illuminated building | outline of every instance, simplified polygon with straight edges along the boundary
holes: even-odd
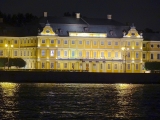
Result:
[[[60,17],[62,18],[47,17],[46,12],[44,17],[40,19],[39,23],[41,27],[40,27],[38,32],[38,36],[16,37],[0,37],[0,57],[7,57],[7,50],[4,45],[9,41],[14,46],[11,50],[11,57],[19,57],[24,59],[27,63],[25,69],[34,69],[67,70],[75,70],[80,71],[99,72],[120,73],[124,72],[131,73],[142,73],[143,71],[144,61],[146,60],[146,56],[144,59],[144,54],[147,54],[143,45],[145,44],[149,45],[151,43],[143,42],[142,32],[140,34],[132,24],[131,28],[111,19],[111,15],[109,15],[107,19],[99,19],[81,18],[79,13],[76,14],[76,17]]]

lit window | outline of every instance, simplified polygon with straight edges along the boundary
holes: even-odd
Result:
[[[42,43],[45,43],[45,40],[42,40]]]
[[[53,43],[54,45],[54,40],[50,40],[52,45]]]
[[[50,56],[54,56],[54,50],[50,50]]]
[[[3,50],[0,50],[0,56],[3,56]]]
[[[41,53],[42,56],[45,56],[45,50],[42,50]]]

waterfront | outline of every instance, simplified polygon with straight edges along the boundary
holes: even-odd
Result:
[[[111,120],[118,119],[127,119],[131,120],[140,119],[152,119],[152,120],[160,118],[160,84],[77,84],[67,83],[69,84],[61,83],[62,84],[54,83],[6,83],[0,82],[0,119],[10,119],[14,120],[25,119],[41,119],[45,120],[52,119],[56,120],[57,119],[65,119],[72,120],[70,119],[82,120],[80,119],[89,120],[98,120],[107,119]]]

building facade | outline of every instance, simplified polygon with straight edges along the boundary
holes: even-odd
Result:
[[[69,21],[67,17],[67,22],[72,20],[73,24],[59,24],[54,21],[50,25],[47,20],[51,18],[47,18],[46,24],[40,23],[42,27],[39,31],[38,36],[16,37],[10,37],[0,36],[0,57],[5,57],[20,58],[24,59],[27,63],[24,69],[64,70],[68,71],[81,71],[96,72],[119,73],[124,73],[122,72],[131,73],[140,73],[144,72],[144,63],[147,61],[160,61],[160,54],[159,52],[160,42],[156,41],[149,42],[143,40],[142,33],[138,33],[134,25],[127,29],[127,27],[120,24],[112,20],[110,15],[106,24],[102,25],[97,23],[93,23],[97,20],[92,21],[88,19],[90,23],[76,15],[76,18],[72,18]],[[59,19],[60,22],[64,20]],[[77,21],[79,23],[73,23]],[[68,27],[69,30],[65,29]],[[83,29],[85,31],[80,31]]]

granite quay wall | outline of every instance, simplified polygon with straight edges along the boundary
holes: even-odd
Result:
[[[33,71],[0,71],[0,82],[7,82],[26,83],[67,83],[124,83],[143,84],[160,84],[160,73],[119,73],[98,73],[80,72],[49,72],[37,71],[39,72]]]

